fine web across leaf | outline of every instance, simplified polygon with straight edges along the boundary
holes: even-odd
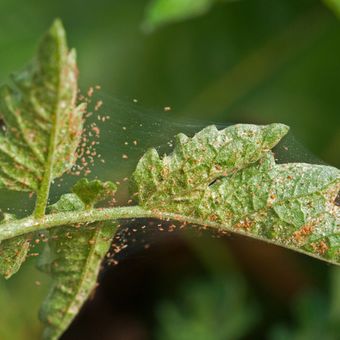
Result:
[[[135,168],[138,161],[148,148],[155,146],[159,154],[170,153],[173,148],[173,139],[175,135],[181,132],[191,136],[208,125],[215,124],[220,130],[234,123],[218,124],[210,120],[202,121],[193,120],[184,122],[176,115],[176,111],[169,106],[158,110],[143,107],[142,101],[131,98],[131,100],[122,100],[104,93],[100,90],[91,92],[89,110],[90,114],[88,118],[85,130],[86,141],[82,159],[72,170],[72,174],[67,174],[63,179],[58,180],[52,191],[51,204],[56,201],[62,192],[67,192],[72,185],[81,177],[85,176],[91,179],[98,178],[104,181],[110,180],[118,183],[118,191],[116,197],[116,205],[131,205],[135,203],[129,192],[130,177]],[[121,227],[116,236],[113,252],[124,249],[121,253],[113,258],[112,262],[136,252],[168,237],[169,233],[163,231],[176,231],[182,229],[180,224],[167,223],[156,220],[127,220],[121,223]],[[274,150],[275,157],[278,163],[297,162],[320,164],[325,164],[309,151],[294,136],[290,131]],[[89,147],[95,142],[94,147]]]
[[[191,135],[201,130],[208,124],[216,124],[220,130],[231,124],[217,124],[211,121],[190,121],[183,122],[176,118],[176,113],[171,107],[165,107],[159,110],[146,109],[141,102],[135,99],[127,100],[122,100],[99,91],[91,92],[89,110],[90,114],[88,118],[85,134],[92,135],[86,143],[90,145],[94,139],[99,142],[95,147],[95,157],[92,163],[85,151],[85,159],[88,164],[80,173],[80,177],[85,174],[89,178],[99,178],[104,181],[109,180],[115,182],[118,186],[118,191],[116,195],[116,205],[132,205],[136,203],[129,192],[130,178],[139,160],[148,148],[155,147],[160,154],[172,152],[174,136],[181,132]],[[152,244],[159,242],[167,238],[170,234],[161,232],[169,229],[170,224],[153,219],[143,220],[129,220],[121,221],[121,227],[117,232],[111,254],[120,253],[111,258],[112,264],[132,253],[136,253]],[[62,186],[70,186],[77,178],[77,176],[70,176],[63,180]],[[75,166],[72,173],[76,173],[80,169]],[[82,160],[79,167],[82,168]],[[98,132],[99,138],[95,137]]]
[[[208,118],[204,120],[182,120],[171,106],[157,109],[151,109],[144,106],[142,100],[136,99],[119,99],[100,90],[94,90],[90,97],[89,112],[93,112],[87,119],[84,134],[86,138],[85,146],[82,151],[83,155],[78,162],[78,166],[73,167],[71,174],[65,174],[62,179],[57,179],[51,189],[50,203],[56,202],[62,193],[68,192],[70,187],[81,177],[96,178],[118,182],[121,184],[117,195],[118,201],[125,204],[128,199],[128,178],[133,172],[138,161],[148,148],[155,147],[160,154],[171,152],[173,139],[175,135],[181,132],[190,136],[207,126],[214,124],[219,130],[238,122],[231,122],[226,119],[223,123],[214,121]],[[294,132],[290,131],[274,150],[278,163],[291,162],[302,162],[318,164],[326,164],[313,154],[294,136]],[[16,213],[18,217],[28,215],[34,207],[34,200],[26,193],[6,192],[6,195],[0,195],[0,208],[6,209],[7,213]],[[95,147],[91,147],[91,143],[96,143]],[[23,203],[18,207],[18,200]],[[87,153],[95,152],[94,156]],[[260,124],[260,122],[248,122]]]
[[[56,339],[64,332],[94,287],[103,258],[109,249],[108,257],[114,264],[125,245],[134,244],[131,251],[137,251],[142,244],[146,248],[150,245],[147,238],[160,239],[150,226],[154,225],[160,231],[179,231],[190,223],[200,224],[202,229],[209,226],[220,229],[220,234],[235,232],[290,248],[330,262],[338,263],[338,235],[335,228],[335,207],[333,203],[339,188],[338,170],[331,167],[301,164],[275,164],[279,154],[288,154],[290,147],[281,143],[282,149],[273,154],[271,150],[288,131],[288,126],[279,123],[267,125],[237,124],[227,128],[211,121],[182,123],[169,106],[147,114],[135,100],[128,104],[108,96],[95,94],[99,87],[89,88],[87,95],[78,97],[83,106],[75,108],[77,89],[74,54],[70,54],[73,67],[69,67],[69,57],[65,58],[66,42],[61,23],[57,20],[43,42],[36,69],[32,74],[33,83],[19,83],[28,89],[27,100],[13,106],[14,99],[26,98],[15,95],[8,89],[4,91],[5,111],[1,112],[6,125],[6,132],[3,136],[1,188],[30,192],[28,196],[37,196],[34,214],[16,222],[6,210],[21,205],[19,196],[11,203],[6,194],[5,211],[0,211],[3,222],[1,239],[2,255],[1,273],[7,278],[15,273],[30,249],[32,257],[40,254],[39,268],[47,272],[53,279],[53,284],[41,311],[41,318],[45,325],[45,338]],[[32,201],[16,215],[30,215],[33,211]],[[34,248],[42,242],[46,244],[42,253],[22,244],[22,240]],[[115,234],[119,219],[127,216],[131,218]],[[46,85],[53,84],[51,95],[46,97]],[[84,104],[89,104],[85,117],[87,121],[83,127]],[[63,79],[69,69],[73,72],[69,78]],[[72,91],[67,87],[67,79],[73,84]],[[136,216],[152,219],[135,221]],[[25,253],[19,257],[16,247]],[[129,192],[130,180],[135,188]],[[47,122],[46,126],[40,122],[41,118]],[[55,68],[55,59],[61,62]],[[115,197],[116,185],[120,189]],[[155,221],[159,217],[167,222]],[[116,241],[111,247],[113,235]],[[114,219],[106,224],[104,220]],[[170,218],[180,222],[173,223]]]
[[[100,132],[99,143],[96,147],[96,158],[89,168],[91,172],[88,176],[93,177],[99,176],[104,180],[123,181],[132,174],[138,161],[148,148],[155,147],[159,154],[170,153],[173,148],[173,141],[176,134],[181,133],[191,136],[209,125],[215,125],[219,130],[240,122],[231,122],[226,119],[223,123],[214,121],[208,118],[204,120],[190,120],[183,121],[169,105],[159,109],[145,108],[140,99],[122,100],[104,93],[100,90],[91,96],[91,104],[89,110],[93,113],[88,119],[87,125],[90,126],[95,123]],[[289,132],[274,150],[275,156],[278,163],[291,162],[302,162],[314,164],[326,164],[320,159],[314,155],[298,141],[293,132]],[[247,122],[257,124],[268,122]],[[94,111],[99,102],[100,108]]]
[[[216,122],[208,118],[204,121],[194,120],[184,121],[177,115],[176,110],[169,106],[157,109],[151,109],[144,106],[142,99],[120,99],[93,87],[87,93],[89,104],[88,110],[89,116],[86,121],[83,140],[79,151],[82,155],[70,172],[64,175],[61,179],[57,179],[52,187],[49,202],[53,204],[81,178],[86,177],[90,179],[98,178],[104,181],[112,181],[118,183],[118,191],[116,197],[116,205],[133,204],[129,189],[130,177],[135,168],[138,161],[149,147],[155,147],[160,155],[172,152],[174,135],[181,133],[191,136],[205,127],[214,124],[219,130],[238,122]],[[180,224],[167,223],[156,220],[125,220],[115,237],[116,249],[124,249],[119,258],[125,257],[132,252],[137,252],[151,243],[155,243],[169,236],[164,230],[180,230]],[[319,164],[326,164],[320,159],[314,155],[294,136],[294,132],[290,131],[274,149],[275,157],[278,163],[295,162],[301,162]],[[34,201],[27,199],[29,194],[12,192],[6,192],[6,195],[0,195],[0,207],[6,208],[8,213],[15,213],[19,216],[29,215],[34,206]],[[23,203],[18,208],[18,198]],[[21,196],[25,196],[24,200]]]

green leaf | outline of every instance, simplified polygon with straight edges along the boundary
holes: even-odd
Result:
[[[193,17],[201,15],[208,11],[213,4],[217,0],[152,0],[147,8],[146,15],[146,19],[144,24],[147,29],[153,29],[161,25],[166,24],[172,22],[181,21]]]
[[[99,223],[87,226],[77,227],[63,227],[50,231],[48,246],[44,252],[43,269],[49,272],[53,281],[51,289],[41,309],[41,318],[45,325],[44,338],[49,340],[54,339],[58,339],[67,328],[77,314],[84,303],[95,288],[100,266],[103,258],[110,247],[112,238],[116,227],[115,222],[111,222]],[[68,194],[62,196],[60,200],[50,208],[52,213],[78,210],[84,210],[84,203],[74,194]]]
[[[90,181],[84,177],[73,186],[72,190],[81,200],[87,207],[92,207],[93,205],[110,197],[113,197],[117,189],[117,187],[115,183],[109,181],[107,182],[103,182],[99,180],[94,180]]]
[[[340,268],[334,266],[330,278],[332,285],[327,291],[327,295],[323,295],[320,291],[302,291],[302,293],[293,303],[292,313],[294,318],[294,326],[282,324],[278,324],[274,326],[270,333],[269,339],[274,340],[282,340],[289,339],[293,340],[310,339],[328,339],[330,340],[338,338],[340,321],[340,315],[338,307],[340,303],[339,297],[340,293]]]
[[[43,216],[45,209],[50,185],[53,179],[61,175],[73,165],[76,159],[76,151],[82,131],[84,104],[76,106],[77,86],[77,71],[75,51],[68,51],[64,30],[60,21],[56,20],[39,45],[37,55],[30,65],[22,72],[12,78],[16,88],[2,86],[0,92],[0,101],[1,105],[0,114],[5,122],[5,132],[0,134],[0,185],[8,189],[23,191],[33,191],[37,193],[38,200],[37,205],[38,215]]]
[[[0,117],[4,119],[5,125],[4,131],[0,133],[0,188],[22,191],[34,191],[37,195],[35,216],[40,217],[44,215],[51,183],[55,178],[60,176],[73,165],[76,159],[76,152],[82,132],[84,104],[76,106],[77,86],[77,71],[75,51],[68,52],[64,30],[60,21],[56,20],[39,45],[37,55],[30,65],[22,72],[13,78],[15,89],[4,85],[0,89]],[[8,277],[18,270],[21,263],[25,260],[29,247],[29,237],[20,237],[2,244],[3,259],[1,263],[7,263],[2,272]]]
[[[323,0],[326,5],[340,18],[340,0]]]
[[[334,203],[340,188],[340,175],[338,169],[328,166],[306,164],[302,163],[276,164],[271,149],[287,131],[287,127],[279,123],[266,126],[244,125],[235,125],[219,132],[215,127],[208,127],[197,134],[191,139],[183,135],[178,136],[175,148],[171,155],[160,158],[155,149],[148,151],[141,159],[133,176],[137,190],[140,205],[166,213],[173,213],[197,219],[203,224],[212,225],[290,248],[335,263],[340,263],[339,207]]]
[[[288,127],[282,124],[274,124],[266,126],[245,125],[233,125],[220,131],[214,126],[210,126],[197,133],[192,139],[183,134],[176,135],[175,148],[172,154],[161,159],[155,149],[149,149],[139,162],[133,178],[137,186],[139,200],[142,205],[149,207],[164,204],[168,207],[172,205],[176,208],[182,202],[195,200],[199,202],[208,185],[220,177],[235,173],[262,158],[288,131]]]
[[[212,278],[203,280],[198,278],[185,281],[178,294],[176,294],[175,299],[162,301],[157,307],[156,313],[158,320],[157,339],[168,340],[213,340],[240,339],[244,338],[257,323],[260,316],[260,312],[253,301],[249,300],[247,289],[243,280],[235,275],[218,275]]]
[[[19,236],[14,238],[0,242],[0,274],[4,276],[7,280],[19,270],[21,265],[25,260],[30,247],[30,240],[25,236]],[[7,214],[3,214],[3,216],[0,216],[0,224],[15,219],[14,215]]]
[[[73,194],[69,193],[71,194],[66,194],[62,195],[58,201],[54,204],[49,206],[47,210],[51,213],[63,212],[72,211],[78,211],[85,210],[85,206],[83,202],[77,195]]]

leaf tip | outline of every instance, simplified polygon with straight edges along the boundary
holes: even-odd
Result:
[[[60,37],[64,37],[65,35],[65,30],[61,19],[60,18],[56,18],[53,22],[49,30],[49,33],[54,36]]]
[[[266,126],[265,129],[266,132],[265,141],[269,148],[271,148],[278,144],[281,139],[287,134],[290,128],[290,127],[284,124],[280,123],[273,123]]]
[[[98,180],[94,180],[90,181],[86,178],[82,178],[74,185],[72,189],[73,193],[77,195],[84,204],[89,207],[93,205],[114,195],[117,189],[117,185],[114,183],[109,181],[105,182],[102,182]]]

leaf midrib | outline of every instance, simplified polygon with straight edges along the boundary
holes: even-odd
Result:
[[[67,306],[63,315],[63,317],[59,324],[59,327],[56,329],[60,329],[62,333],[66,326],[68,325],[64,325],[65,322],[68,322],[67,317],[67,315],[74,314],[69,312],[72,308],[74,306],[74,302],[77,298],[85,281],[85,280],[88,276],[88,270],[90,266],[89,265],[92,259],[92,258],[96,251],[97,242],[100,236],[102,230],[100,229],[104,226],[96,226],[94,236],[90,239],[95,239],[95,241],[93,245],[89,246],[90,250],[86,259],[85,264],[83,267],[81,278],[78,282],[76,289],[76,291],[73,295],[73,298]]]
[[[57,79],[57,88],[55,100],[53,107],[54,114],[51,115],[52,126],[51,133],[49,141],[48,153],[47,158],[45,165],[45,170],[43,178],[37,196],[36,207],[34,213],[34,218],[39,218],[44,216],[48,200],[49,193],[50,187],[52,181],[54,160],[55,152],[57,144],[57,131],[59,127],[60,114],[61,106],[60,102],[61,98],[61,92],[62,82],[61,80],[63,72],[63,64],[62,59],[64,55],[58,54],[58,58],[59,72]],[[58,40],[59,45],[62,44]]]

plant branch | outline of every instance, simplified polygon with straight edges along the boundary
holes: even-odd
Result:
[[[40,231],[60,226],[71,225],[78,225],[103,221],[122,219],[149,218],[155,218],[163,220],[173,220],[190,224],[200,225],[238,234],[260,240],[272,244],[296,251],[339,266],[337,262],[329,260],[317,255],[306,252],[300,248],[280,243],[275,240],[271,240],[257,235],[250,234],[242,230],[234,228],[218,223],[172,213],[162,212],[155,210],[147,210],[139,206],[130,206],[128,207],[100,208],[83,211],[65,212],[46,215],[41,218],[35,218],[32,216],[18,220],[11,221],[0,225],[0,242],[4,240],[8,239],[28,233]]]
[[[90,223],[108,220],[112,220],[126,218],[135,218],[152,217],[153,215],[151,211],[145,210],[138,206],[134,206],[130,207],[102,208],[81,211],[63,212],[46,215],[40,218],[36,218],[32,216],[0,225],[0,241],[28,233],[48,229],[55,227],[69,225],[77,225],[86,223]]]

